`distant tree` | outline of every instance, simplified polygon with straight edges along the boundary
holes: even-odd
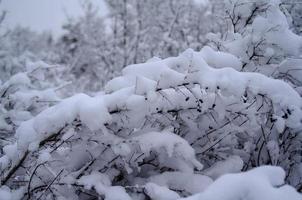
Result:
[[[108,42],[108,35],[106,35],[106,27],[103,21],[105,21],[97,15],[97,10],[89,3],[85,3],[83,6],[84,12],[84,16],[77,19],[71,19],[64,25],[65,33],[60,39],[58,46],[58,53],[56,53],[61,55],[61,63],[68,66],[71,74],[73,75],[74,83],[78,91],[97,91],[105,82],[112,78],[119,69],[111,63],[111,54],[112,48]]]
[[[105,82],[109,80],[120,72],[123,66],[144,62],[153,57],[164,57],[175,56],[184,50],[189,47],[199,50],[206,42],[205,34],[211,31],[221,31],[221,27],[217,24],[211,4],[196,4],[193,0],[181,2],[174,0],[165,1],[149,0],[144,1],[130,0],[115,0],[113,1],[107,1],[108,13],[105,17],[98,16],[97,11],[91,3],[84,4],[84,16],[80,18],[71,20],[65,25],[66,34],[63,35],[59,44],[61,59],[61,63],[70,66],[71,72],[80,83],[77,87],[80,91],[86,89],[96,91],[103,86]]]

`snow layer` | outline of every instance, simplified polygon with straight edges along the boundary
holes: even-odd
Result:
[[[200,52],[203,58],[206,62],[209,65],[216,68],[224,68],[226,67],[233,68],[239,71],[242,67],[242,63],[241,62],[238,58],[231,54],[223,52],[215,51],[210,47],[206,46],[202,48],[201,52]]]
[[[232,156],[230,157],[224,161],[219,161],[217,162],[212,166],[204,171],[204,174],[214,179],[216,179],[222,175],[229,173],[235,173],[240,172],[243,166],[243,162],[241,158],[238,156]]]
[[[183,200],[249,200],[257,200],[261,199],[266,200],[282,200],[286,199],[295,200],[302,200],[302,195],[295,191],[295,189],[287,185],[283,185],[284,183],[285,173],[283,169],[279,167],[269,166],[262,166],[264,167],[259,167],[247,172],[235,174],[231,174],[225,175],[216,180],[213,184],[208,187],[205,192],[187,198],[183,198]]]
[[[21,124],[21,125],[17,130],[16,135],[19,149],[27,149],[30,145],[35,146],[50,134],[56,133],[59,129],[63,127],[67,124],[78,118],[92,130],[95,130],[102,127],[104,123],[110,121],[110,116],[108,112],[101,99],[96,98],[98,97],[93,98],[83,94],[79,94],[70,98],[66,99],[59,104],[44,111],[34,118]]]
[[[98,194],[103,195],[105,196],[105,200],[131,200],[131,198],[126,192],[124,188],[119,186],[111,186],[111,182],[108,177],[107,175],[99,173],[100,172],[93,172],[89,175],[85,176],[83,176],[78,180],[78,184],[82,185],[87,189],[91,189],[93,186],[95,190],[96,190]]]
[[[175,156],[176,157],[180,157],[187,162],[191,163],[193,166],[200,170],[204,167],[203,166],[200,162],[195,159],[195,153],[194,149],[190,146],[186,140],[172,133],[166,132],[167,131],[163,132],[152,132],[135,137],[131,139],[131,140],[139,145],[143,153],[150,154],[148,153],[152,150],[159,152],[161,148],[164,148],[169,157]]]
[[[149,183],[145,185],[145,189],[148,196],[152,198],[152,200],[173,200],[178,199],[181,197],[175,192],[170,190],[166,187],[160,186],[156,184],[152,183]]]
[[[166,172],[159,175],[156,175],[149,178],[150,182],[154,183],[161,186],[164,186],[171,189],[179,191],[185,191],[191,194],[195,194],[203,191],[213,182],[212,179],[207,176],[202,175],[198,174],[187,173],[179,172]]]

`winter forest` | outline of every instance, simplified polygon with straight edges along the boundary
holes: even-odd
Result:
[[[97,7],[89,1],[82,1],[81,6],[83,13],[79,17],[66,18],[62,26],[64,33],[57,37],[47,32],[40,33],[23,26],[8,29],[2,25],[10,14],[4,10],[0,13],[0,200],[302,200],[302,0],[104,0],[108,10],[108,14],[100,16]]]

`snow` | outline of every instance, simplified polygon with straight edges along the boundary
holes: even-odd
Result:
[[[269,153],[273,163],[271,164],[277,164],[280,153],[279,145],[278,145],[276,141],[272,140],[270,140],[269,142],[268,140],[266,147],[267,145],[268,153]]]
[[[0,129],[5,130],[6,130],[10,131],[14,128],[6,122],[3,115],[2,117],[1,115],[0,120]]]
[[[214,165],[204,171],[204,174],[214,179],[215,180],[221,176],[225,174],[232,173],[236,173],[240,172],[243,167],[243,163],[242,159],[238,156],[232,156],[223,161],[219,161],[214,164]]]
[[[39,161],[42,163],[50,160],[51,158],[51,156],[49,152],[45,150],[44,152],[43,150],[39,156]]]
[[[213,180],[207,176],[202,175],[198,174],[194,174],[186,172],[165,172],[161,174],[153,176],[149,178],[149,181],[156,184],[160,186],[164,186],[173,190],[185,191],[191,194],[194,194],[202,192],[211,184],[212,184]]]
[[[193,148],[189,145],[187,141],[180,137],[172,133],[166,132],[149,132],[149,133],[134,137],[131,140],[131,142],[139,144],[140,148],[141,149],[143,153],[149,154],[152,150],[159,152],[161,148],[164,148],[165,152],[167,153],[169,157],[175,156],[176,157],[180,157],[187,162],[200,170],[204,167],[203,166],[200,162],[195,159],[195,152]]]
[[[0,189],[0,196],[1,200],[17,200],[21,199],[24,192],[23,193],[24,189],[22,188],[21,188],[17,190],[12,190],[6,186],[1,186]]]
[[[292,188],[287,185],[283,185],[285,176],[285,173],[283,169],[279,167],[269,166],[262,166],[247,172],[236,174],[231,174],[225,175],[221,177],[208,187],[205,192],[187,198],[183,198],[183,200],[222,200],[220,199],[229,200],[254,200],[265,199],[284,200],[282,199],[300,200],[302,196]]]
[[[280,74],[279,77],[285,77],[285,80],[288,79],[288,81],[292,83],[297,85],[296,90],[300,87],[301,88],[301,83],[299,80],[302,75],[302,68],[301,70],[302,63],[302,59],[294,58],[287,58],[287,59],[280,63],[280,65],[278,65],[278,70]],[[301,89],[299,93],[301,95],[302,94]]]
[[[62,140],[64,140],[64,141],[68,139],[76,134],[74,129],[72,128],[70,128],[70,129],[66,131],[66,133],[62,136]]]
[[[112,186],[107,188],[106,188],[104,192],[102,192],[103,188],[102,189],[97,187],[96,188],[96,189],[100,195],[101,194],[104,193],[105,197],[105,200],[132,200],[130,196],[128,195],[123,187],[119,186]]]
[[[54,101],[59,101],[59,98],[58,98],[54,89],[45,89],[47,90],[40,91],[36,90],[32,90],[18,91],[13,94],[10,95],[11,100],[15,101],[16,103],[15,108],[21,110],[30,106],[35,102],[51,101],[56,102]]]
[[[173,179],[180,180],[186,176],[180,177],[176,174],[170,174],[170,179],[166,177],[162,177],[159,179],[163,182],[169,180],[171,180],[170,186],[164,185],[159,186],[158,184],[150,183],[146,184],[145,189],[152,199],[157,200],[173,199],[194,200],[222,200],[220,199],[229,200],[252,200],[265,199],[284,200],[282,199],[300,200],[302,196],[288,185],[284,185],[285,172],[282,168],[273,166],[264,166],[253,169],[247,172],[223,175],[214,182],[212,183],[202,191],[192,196],[185,198],[179,198],[176,193],[168,189],[169,187],[177,190],[185,188],[173,187],[171,185],[176,184]],[[191,187],[186,184],[198,186],[198,182],[190,183],[186,181],[182,183],[184,187]],[[189,182],[191,177],[186,177]]]
[[[147,183],[145,186],[146,193],[153,199],[151,200],[173,200],[178,199],[181,197],[175,192],[170,190],[166,187],[160,186],[153,183]]]
[[[2,84],[4,85],[1,87],[5,88],[10,85],[29,85],[30,83],[31,82],[26,73],[18,73],[14,75],[6,82]]]
[[[276,121],[275,125],[279,133],[282,133],[284,131],[285,127],[285,121],[282,117],[276,116],[275,119],[276,117]]]
[[[226,68],[216,69],[211,67],[202,57],[199,52],[195,52],[191,50],[188,50],[178,57],[161,60],[144,64],[133,65],[126,67],[123,71],[123,76],[114,79],[106,85],[106,92],[113,91],[119,92],[120,88],[130,88],[131,85],[138,88],[138,94],[151,94],[154,89],[155,82],[157,82],[157,89],[168,88],[173,86],[171,85],[180,85],[189,82],[199,83],[204,88],[209,88],[208,91],[215,91],[217,87],[219,87],[232,95],[239,97],[243,95],[246,90],[250,90],[254,94],[261,94],[266,95],[271,98],[274,104],[290,108],[296,113],[290,116],[286,122],[287,126],[296,127],[301,125],[300,119],[301,109],[302,107],[301,98],[298,93],[291,88],[292,87],[282,81],[270,78],[260,74],[250,72],[246,73],[236,71],[231,68]],[[225,63],[234,63],[233,58],[227,59],[225,58]],[[172,82],[165,72],[169,72],[173,80]],[[169,84],[160,84],[169,79]],[[179,99],[172,98],[170,101],[174,101]],[[144,83],[141,84],[140,80],[144,80]],[[137,83],[135,77],[139,77]],[[120,84],[120,80],[126,81]],[[152,89],[147,93],[146,89]],[[148,80],[141,78],[142,76],[148,79]],[[141,87],[146,88],[143,91]],[[139,105],[139,99],[136,105]],[[235,67],[236,63],[231,66]],[[175,66],[179,66],[176,70]],[[183,76],[179,75],[183,72]],[[143,102],[143,97],[141,101]]]
[[[79,107],[79,111],[78,115],[80,116],[80,120],[85,124],[92,130],[96,130],[102,128],[103,124],[110,121],[111,117],[102,99],[98,99],[97,96],[95,100],[95,98],[86,98],[82,100],[79,103],[83,106],[78,105]]]
[[[189,66],[186,66],[191,60],[192,64],[190,67],[194,69],[196,73],[191,73],[185,74],[185,81],[181,78],[175,80],[175,82],[171,85],[176,85],[184,83],[187,81],[196,81],[201,83],[199,84],[213,88],[219,86],[234,93],[236,95],[241,96],[247,87],[255,93],[262,93],[266,94],[278,103],[291,105],[290,104],[301,106],[300,96],[287,84],[281,81],[272,79],[256,73],[243,73],[235,71],[230,68],[214,69],[207,65],[205,60],[200,57],[198,52],[194,52],[189,50],[173,60],[179,64],[181,68],[186,68]],[[176,71],[163,64],[168,61],[171,62],[171,59],[161,61],[143,64],[127,66],[123,71],[124,75],[125,76],[116,78],[109,82],[106,87],[108,91],[113,91],[116,89],[110,86],[115,82],[120,88],[129,87],[129,85],[135,85],[135,79],[132,80],[128,77],[139,76],[143,76],[151,80],[158,82],[162,73],[163,79],[165,79],[166,71]],[[115,80],[119,80],[122,78],[130,81],[126,84],[120,84]],[[161,87],[158,88],[166,88],[170,86],[168,85]],[[170,75],[177,74],[181,72],[175,72]],[[150,63],[155,66],[151,68]],[[154,74],[150,76],[152,70]],[[156,67],[160,66],[160,70]],[[239,82],[241,83],[240,85],[236,84]],[[186,65],[182,62],[188,63]]]
[[[105,195],[105,200],[131,200],[130,196],[128,195],[123,187],[117,186],[111,186],[111,182],[106,174],[102,174],[98,172],[92,172],[91,174],[86,176],[82,176],[78,181],[78,184],[82,185],[86,188],[90,190],[93,186],[97,192],[101,195]]]
[[[206,6],[210,3],[209,2],[208,0],[194,0],[194,1],[197,5]]]
[[[34,118],[25,122],[21,124],[19,128],[17,129],[16,136],[18,140],[18,148],[22,149],[26,149],[30,144],[35,142],[38,143],[51,134],[57,131],[66,124],[70,123],[78,117],[92,130],[94,130],[103,127],[104,123],[109,122],[110,120],[110,116],[103,102],[97,98],[93,98],[83,94],[78,94],[78,95],[65,99],[63,102],[49,109],[44,111]]]
[[[242,66],[242,64],[240,60],[238,58],[231,54],[223,52],[215,51],[210,47],[208,46],[204,46],[200,52],[200,53],[202,57],[206,62],[209,65],[215,68],[223,68],[227,67],[229,68],[233,68],[238,71],[240,71]]]
[[[109,178],[106,174],[104,174],[94,171],[89,175],[83,176],[78,180],[78,184],[83,185],[88,189],[90,189],[98,184],[101,184],[105,186],[103,187],[107,186],[107,187],[111,185],[111,182]]]
[[[183,22],[206,16],[213,17],[211,9],[217,6],[208,1],[196,3],[202,12],[194,13],[194,2],[172,2],[159,4],[174,13],[165,12],[167,19],[174,19],[169,30],[160,35],[160,43],[149,46],[144,42],[149,39],[145,30],[158,32],[157,26],[144,19],[154,15],[143,15],[154,9],[152,3],[146,8],[136,1],[108,2],[114,11],[110,17],[115,18],[116,38],[106,37],[99,43],[96,37],[104,33],[100,28],[103,22],[88,7],[85,16],[74,25],[68,24],[73,33],[65,37],[81,39],[69,45],[77,52],[69,58],[58,56],[72,66],[65,72],[62,68],[51,74],[44,73],[59,66],[40,61],[24,61],[25,65],[14,72],[8,71],[9,76],[1,80],[0,131],[11,136],[0,140],[2,147],[0,160],[1,178],[0,199],[10,200],[43,198],[76,199],[101,198],[107,200],[181,200],[279,200],[284,199],[297,200],[302,198],[295,188],[299,189],[302,175],[300,148],[302,135],[301,62],[300,58],[302,42],[301,37],[293,33],[279,5],[280,1],[261,0],[253,2],[246,0],[226,1],[226,21],[227,31],[216,34],[207,34],[209,42],[202,38],[204,30],[181,26]],[[103,91],[94,92],[124,64],[140,62],[160,52],[164,56],[173,55],[191,46],[199,52],[189,48],[178,56],[163,59],[154,57],[145,62],[124,67],[119,76],[108,82]],[[124,14],[128,17],[126,25],[130,27],[125,46],[133,43],[135,51],[121,48],[119,32],[124,19],[119,19]],[[62,83],[61,77],[74,79],[76,86],[72,85],[71,90],[55,83]],[[186,42],[179,42],[178,34],[173,33],[180,28]],[[114,50],[106,46],[108,40],[117,39]],[[68,95],[88,87],[88,94]],[[197,40],[187,33],[194,30],[201,37]],[[145,24],[140,24],[141,19],[152,29],[141,29]],[[68,98],[59,98],[59,90]],[[141,36],[132,41],[132,36]],[[124,8],[131,12],[123,13]],[[167,27],[165,22],[159,26]],[[201,46],[205,41],[208,46]],[[100,73],[104,66],[106,70]]]
[[[3,200],[11,200],[12,198],[12,196],[10,192],[10,189],[5,186],[2,186],[0,189],[0,195]]]
[[[135,94],[142,95],[146,95],[147,93],[147,92],[151,91],[155,91],[157,86],[157,85],[156,81],[151,80],[141,76],[137,76],[136,80],[135,89]]]
[[[179,189],[183,188],[192,194],[203,191],[211,182],[211,178],[216,179],[226,173],[239,172],[244,164],[239,157],[230,157],[225,161],[216,163],[213,167],[206,169],[204,173],[210,177],[194,174],[194,169],[202,170],[203,166],[195,157],[195,151],[185,139],[173,133],[167,129],[162,131],[140,131],[137,126],[144,123],[146,117],[158,112],[176,109],[184,109],[196,106],[196,102],[200,107],[198,99],[204,99],[200,112],[205,112],[214,105],[216,101],[220,101],[216,95],[220,98],[234,98],[241,99],[247,90],[253,95],[261,94],[270,98],[274,106],[291,110],[291,115],[286,119],[282,118],[283,113],[276,110],[274,116],[278,118],[276,126],[280,133],[285,125],[292,128],[301,127],[302,105],[301,97],[290,85],[280,80],[273,79],[257,73],[236,71],[234,68],[238,67],[241,63],[234,57],[205,47],[200,53],[189,49],[179,56],[147,63],[127,66],[123,71],[123,75],[110,81],[106,87],[106,92],[93,97],[84,94],[80,94],[64,99],[56,105],[43,111],[31,119],[22,123],[16,131],[16,143],[11,146],[5,146],[5,153],[1,158],[1,167],[6,168],[9,162],[16,163],[20,156],[28,150],[32,152],[38,150],[40,142],[61,130],[75,120],[79,120],[91,131],[103,135],[102,140],[111,144],[114,153],[123,157],[129,157],[135,150],[136,145],[144,155],[140,160],[149,156],[151,151],[155,152],[160,155],[159,161],[161,165],[169,167],[177,171],[162,174],[156,177],[164,176],[167,182],[153,181],[160,186],[171,187]],[[124,129],[133,128],[134,134],[124,138],[112,135],[104,125],[112,123],[118,112],[125,112],[121,110],[126,110],[131,117],[120,118],[128,122],[123,124]],[[122,187],[113,186],[103,190],[104,184],[95,183],[94,186],[98,192],[106,195],[106,190],[123,192],[126,199],[126,193]],[[83,160],[87,160],[87,152],[73,151],[70,157],[77,155],[82,161],[70,160],[69,166],[80,166]],[[45,151],[39,158],[40,162],[47,161],[52,157]],[[224,118],[223,105],[218,105],[213,109],[220,109],[220,119]],[[58,148],[60,155],[64,156],[68,152],[68,148]],[[128,174],[133,172],[132,166],[127,164]],[[65,140],[75,133],[71,132],[64,135]],[[229,68],[221,68],[224,59]],[[213,63],[207,56],[218,57]],[[183,186],[180,180],[186,180],[187,187]],[[268,148],[273,150],[273,143],[269,143]],[[190,84],[190,89],[186,88],[183,84]],[[180,179],[173,179],[168,177],[183,177]],[[154,176],[149,180],[155,180]],[[204,149],[209,148],[205,145]],[[117,195],[116,199],[121,198]]]

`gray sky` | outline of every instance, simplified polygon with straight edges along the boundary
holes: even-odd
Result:
[[[80,0],[2,0],[2,4],[0,6],[1,10],[5,10],[8,12],[5,21],[5,26],[10,28],[19,25],[31,27],[30,28],[35,31],[43,31],[48,30],[52,31],[55,35],[59,35],[62,31],[61,27],[63,22],[66,20],[66,14],[69,16],[77,16],[82,14],[81,6]],[[92,0],[93,3],[98,6],[99,12],[103,14],[106,10],[103,0]]]

